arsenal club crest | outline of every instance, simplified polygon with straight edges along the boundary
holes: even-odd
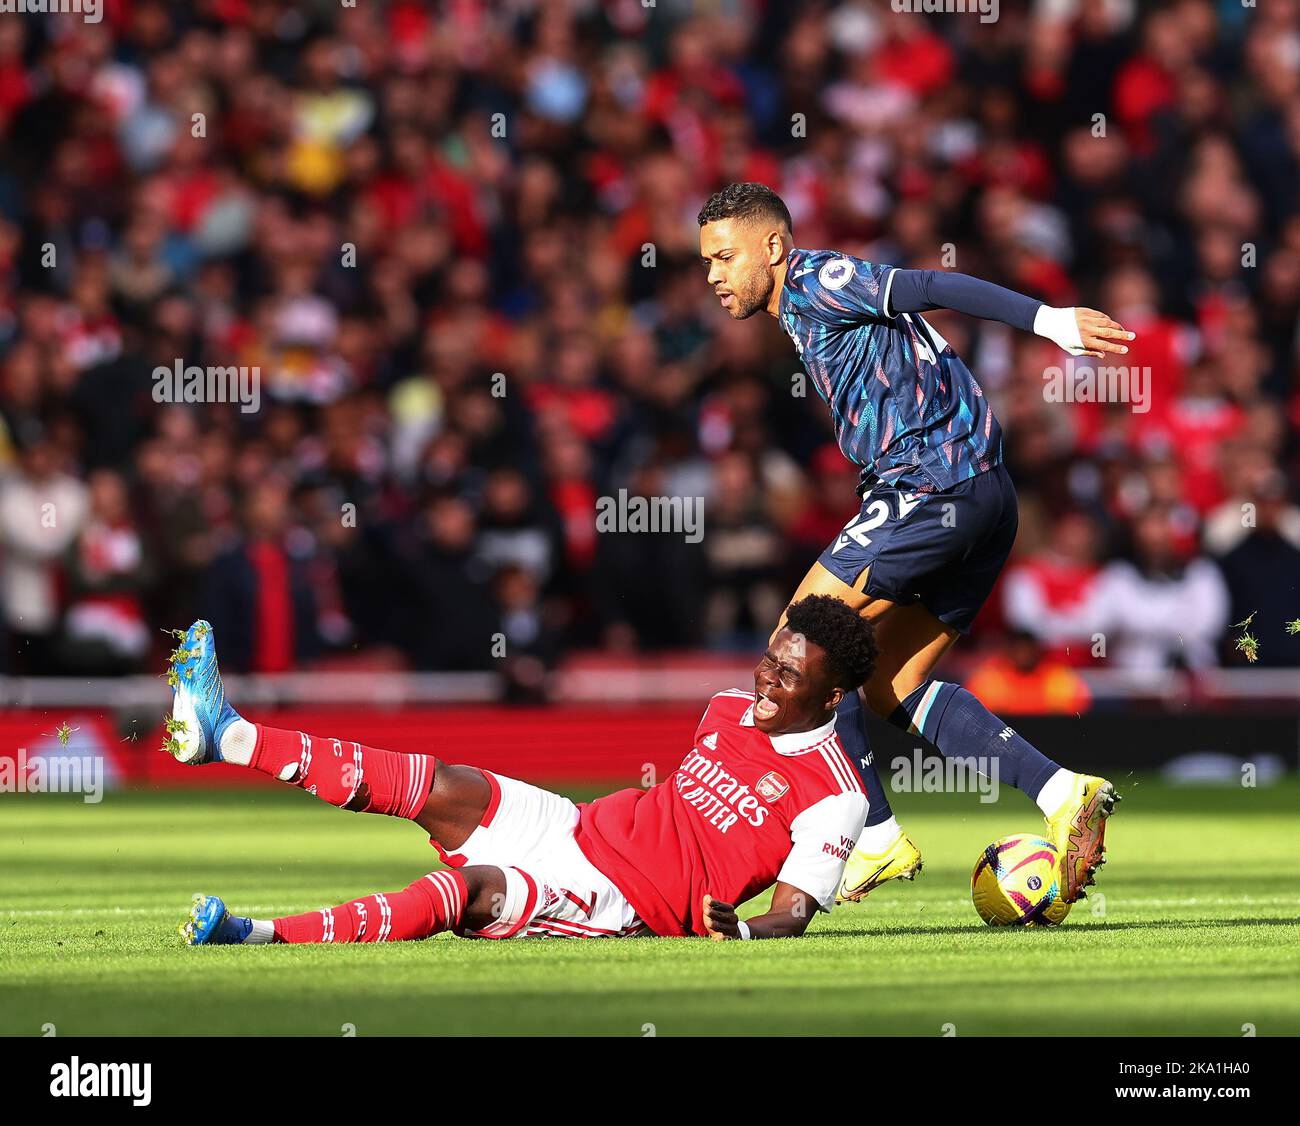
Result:
[[[776,801],[788,792],[789,783],[779,774],[771,770],[757,782],[755,789],[758,796],[770,803]]]

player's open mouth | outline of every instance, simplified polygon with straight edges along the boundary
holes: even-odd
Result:
[[[775,716],[780,710],[779,705],[773,702],[766,697],[760,694],[756,699],[754,710],[754,714],[756,719],[764,721],[769,720]]]
[[[723,294],[718,294],[721,304],[725,308],[729,308],[734,299],[734,295],[730,293]]]

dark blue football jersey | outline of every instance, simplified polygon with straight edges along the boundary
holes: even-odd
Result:
[[[837,441],[844,455],[863,469],[864,480],[872,477],[913,493],[945,490],[1002,463],[1002,430],[972,373],[943,338],[917,313],[886,315],[889,280],[895,269],[829,250],[791,250],[779,307],[779,322],[793,340],[812,383],[830,407]]]

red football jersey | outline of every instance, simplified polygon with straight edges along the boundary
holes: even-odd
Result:
[[[575,837],[587,858],[616,885],[655,934],[664,936],[705,935],[702,905],[704,894],[737,906],[781,880],[812,896],[822,910],[829,910],[847,860],[864,825],[868,804],[861,780],[836,737],[834,719],[813,731],[769,736],[752,725],[753,692],[730,689],[713,697],[696,731],[693,748],[670,779],[651,788],[624,790],[583,805]]]

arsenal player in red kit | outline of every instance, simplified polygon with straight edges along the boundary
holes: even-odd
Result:
[[[172,660],[174,698],[167,749],[184,763],[232,762],[258,770],[343,808],[410,819],[426,831],[447,867],[399,891],[373,894],[301,915],[264,921],[233,915],[217,896],[198,896],[181,932],[189,944],[355,942],[421,939],[445,930],[465,937],[695,935],[726,940],[801,936],[815,910],[829,910],[868,811],[865,792],[835,733],[836,705],[870,676],[877,656],[872,624],[836,598],[812,595],[795,603],[755,669],[753,691],[729,690],[713,696],[695,732],[693,745],[669,780],[647,789],[627,789],[579,806],[551,792],[477,768],[254,724],[239,716],[224,697],[211,629],[205,621],[190,626]],[[742,921],[736,907],[776,884],[769,911]]]

